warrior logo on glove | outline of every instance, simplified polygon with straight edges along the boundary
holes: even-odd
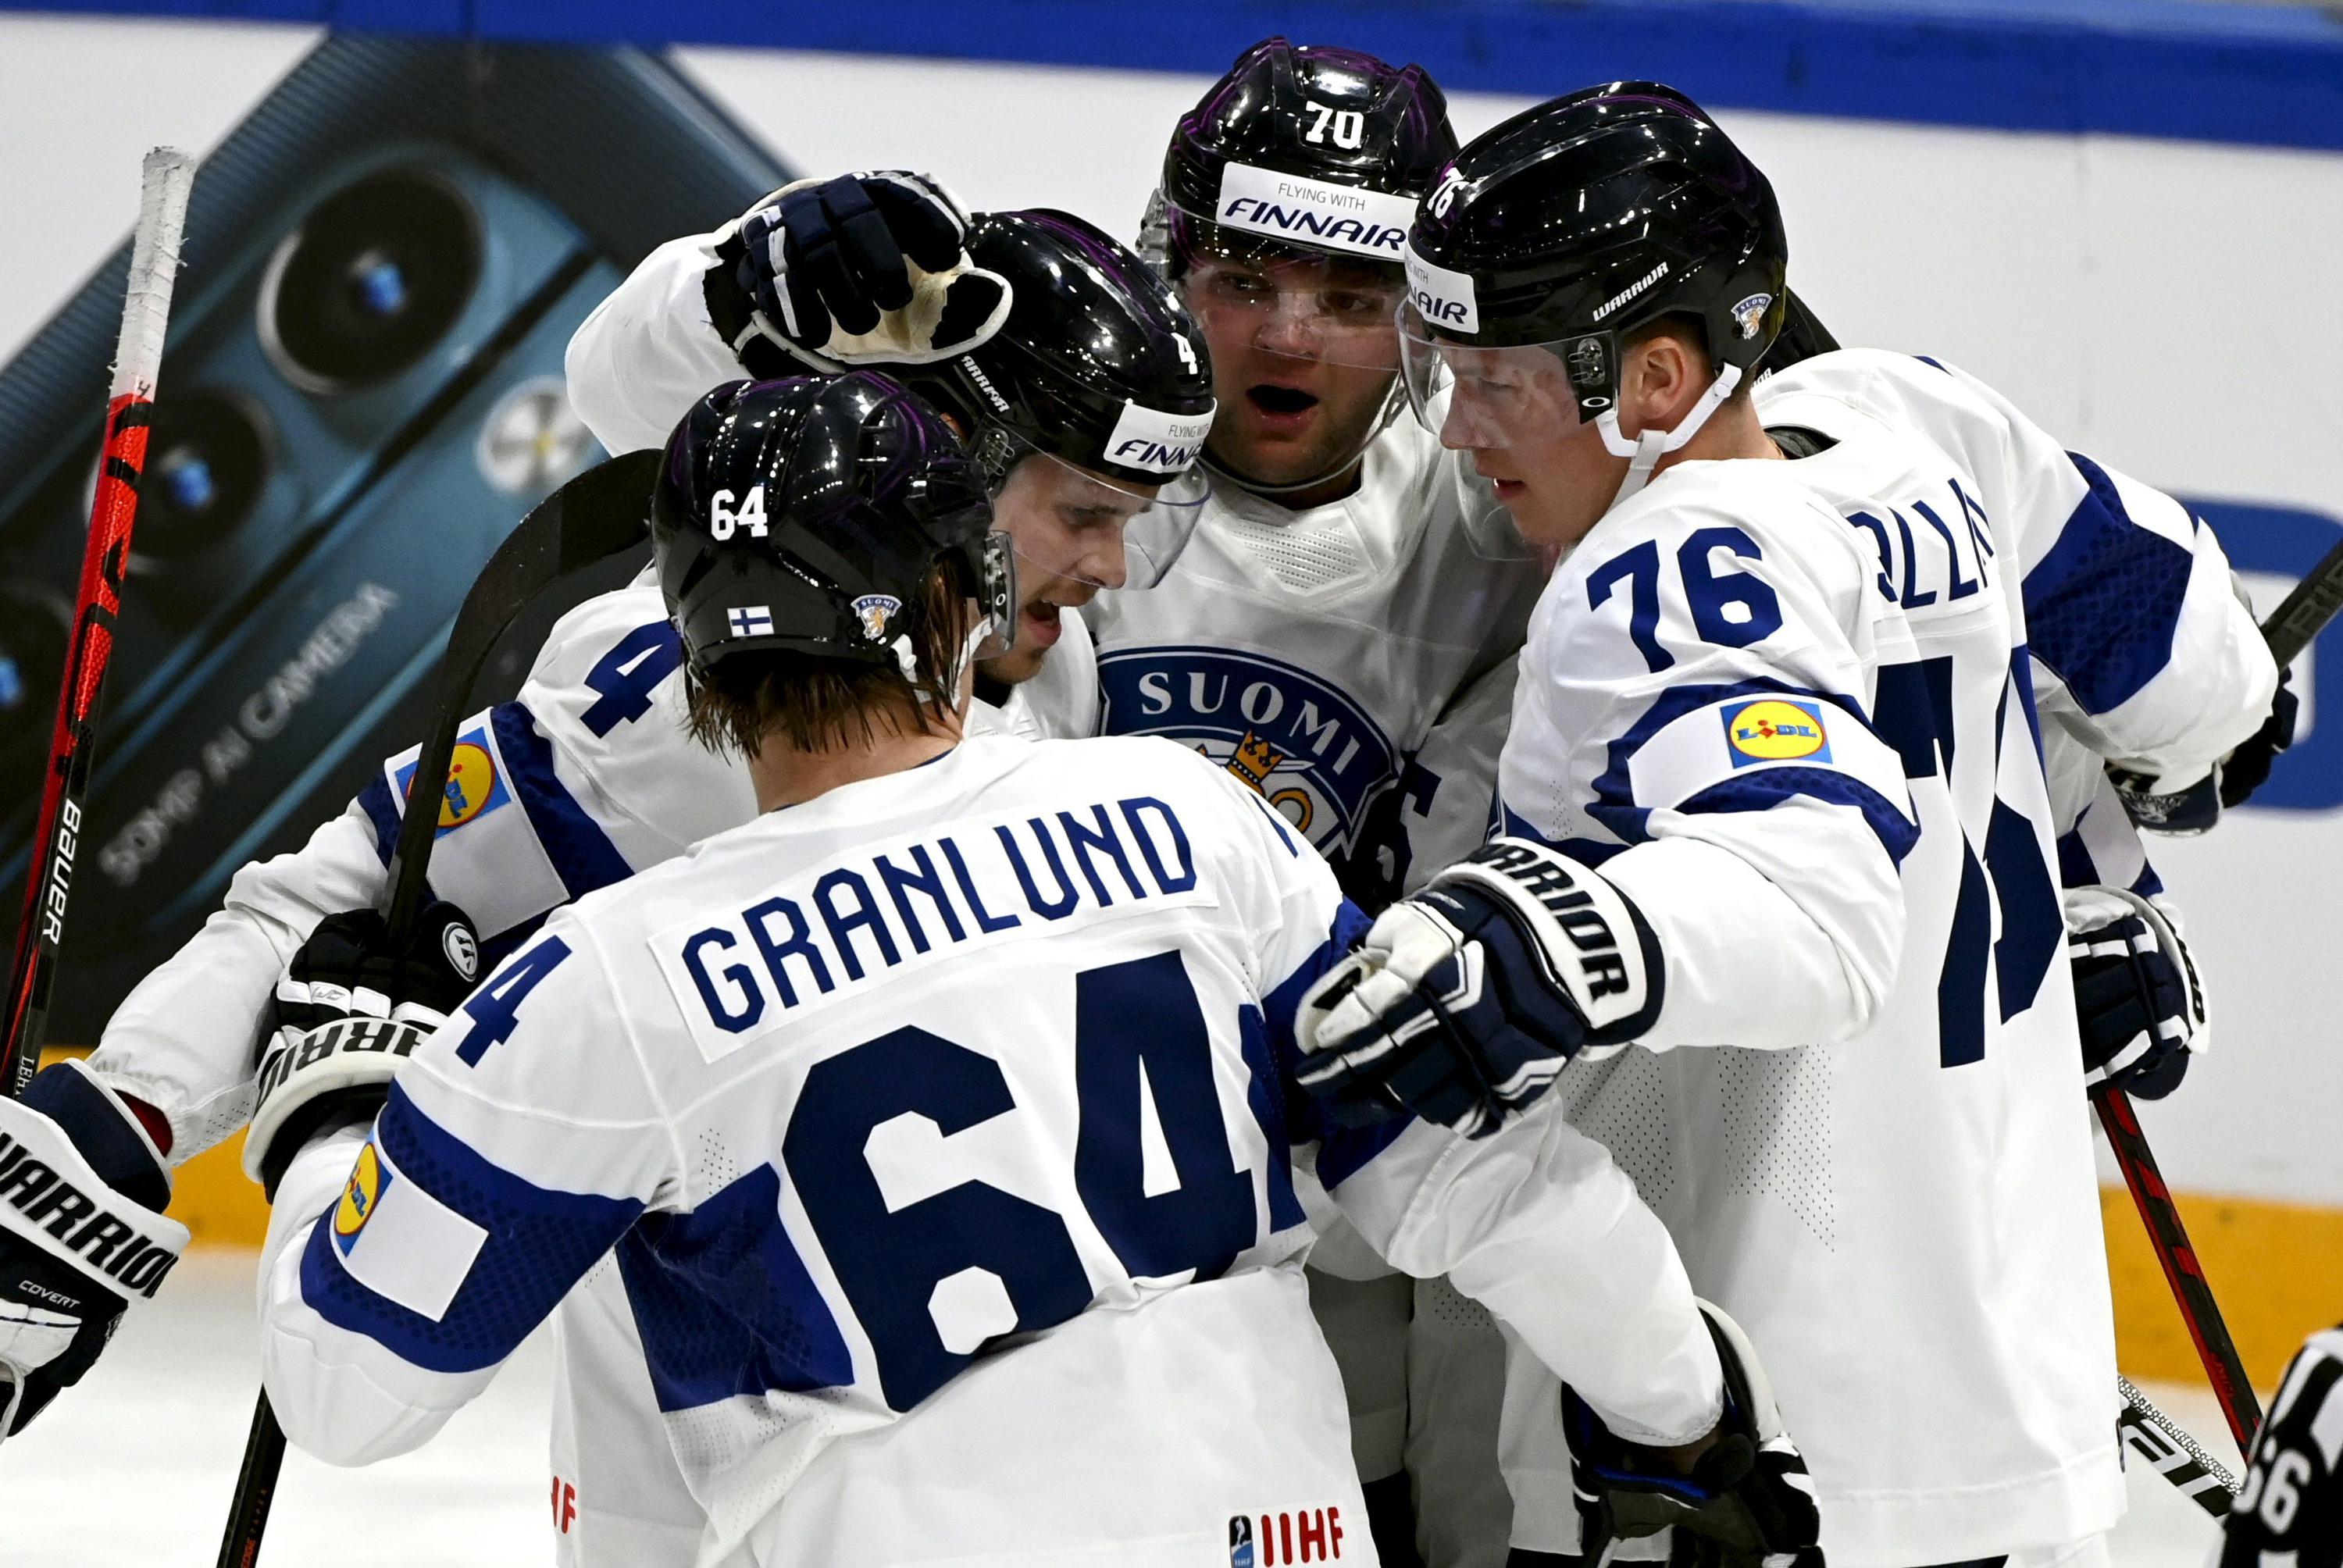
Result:
[[[1568,1060],[1584,1047],[1623,1045],[1645,1032],[1657,1014],[1664,987],[1656,940],[1630,900],[1597,871],[1530,840],[1501,837],[1379,916],[1358,950],[1314,985],[1299,1010],[1299,1033],[1312,1050],[1298,1066],[1299,1081],[1322,1099],[1334,1121],[1358,1126],[1412,1112],[1473,1137],[1484,1136],[1541,1096]]]

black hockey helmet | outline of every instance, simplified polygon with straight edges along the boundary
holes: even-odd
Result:
[[[1442,92],[1420,65],[1397,67],[1364,53],[1269,38],[1245,51],[1174,130],[1141,246],[1176,281],[1211,340],[1231,350],[1370,370],[1391,377],[1388,397],[1318,475],[1274,484],[1230,466],[1225,449],[1207,454],[1220,472],[1255,493],[1272,496],[1309,489],[1351,468],[1399,409],[1399,347],[1392,321],[1404,293],[1403,241],[1418,199],[1457,146]]]
[[[1101,586],[1150,587],[1183,548],[1207,491],[1197,461],[1215,410],[1208,353],[1201,329],[1169,286],[1131,251],[1084,221],[1063,212],[1038,209],[977,215],[964,242],[971,263],[1008,280],[1013,301],[1004,324],[991,338],[967,354],[894,370],[909,387],[959,421],[996,492],[1018,462],[1034,453],[1078,467],[1112,489],[1131,487],[1150,508],[1124,529],[1126,581]],[[1061,565],[1035,558],[1032,565],[1054,572]]]
[[[836,377],[729,383],[700,398],[670,436],[652,505],[651,524],[661,588],[692,670],[703,674],[736,652],[793,652],[871,663],[905,663],[899,623],[938,562],[958,558],[995,635],[1006,638],[1015,606],[1014,572],[1004,536],[995,533],[982,474],[942,417],[898,382],[870,371]]]
[[[1395,67],[1368,54],[1327,46],[1300,45],[1277,35],[1250,47],[1178,125],[1166,155],[1161,186],[1169,268],[1178,276],[1202,253],[1268,246],[1307,254],[1327,252],[1398,266],[1415,204],[1458,146],[1443,93],[1420,65]]]
[[[1676,90],[1649,82],[1614,82],[1557,98],[1503,122],[1460,151],[1423,205],[1408,243],[1409,302],[1402,319],[1411,401],[1430,424],[1432,409],[1452,418],[1455,348],[1547,350],[1566,376],[1564,417],[1601,422],[1606,445],[1646,472],[1660,452],[1684,445],[1772,347],[1785,320],[1787,242],[1770,183],[1698,106]],[[1636,327],[1672,314],[1698,321],[1718,377],[1709,397],[1673,432],[1649,432],[1639,444],[1618,435],[1615,407],[1623,342]]]

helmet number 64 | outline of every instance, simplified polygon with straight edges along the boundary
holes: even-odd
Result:
[[[745,528],[753,538],[766,538],[769,532],[766,518],[764,486],[760,483],[748,489],[736,512],[734,508],[735,495],[730,489],[717,489],[709,498],[709,527],[712,537],[719,541],[730,539],[738,529]]]

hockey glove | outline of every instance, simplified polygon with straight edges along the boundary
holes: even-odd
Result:
[[[23,1428],[63,1389],[77,1382],[101,1352],[131,1298],[151,1298],[188,1242],[188,1230],[163,1214],[171,1190],[166,1161],[127,1105],[77,1061],[66,1061],[39,1072],[20,1101],[0,1099],[0,1439]]]
[[[2179,935],[2177,913],[2169,904],[2111,887],[2091,886],[2067,890],[2064,900],[2085,1070],[2089,1081],[2111,1081],[2136,1098],[2161,1099],[2179,1086],[2192,1054],[2204,1050],[2208,1041],[2205,1000],[2190,956]]]
[[[2252,1444],[2250,1468],[2223,1525],[2224,1543],[2211,1568],[2258,1568],[2282,1563],[2296,1568],[2334,1568],[2343,1562],[2343,1452],[2335,1435],[2343,1430],[2343,1328],[2315,1332],[2288,1365],[2280,1380],[2278,1400]]]
[[[1566,1062],[1584,1046],[1624,1043],[1646,1030],[1658,1011],[1663,986],[1657,943],[1634,904],[1597,872],[1535,842],[1501,837],[1380,915],[1358,950],[1312,987],[1300,1006],[1296,1035],[1306,1050],[1297,1075],[1339,1124],[1364,1126],[1409,1111],[1472,1137],[1484,1136],[1541,1096]]]
[[[291,960],[272,1000],[269,1035],[258,1073],[258,1103],[245,1141],[244,1169],[270,1196],[295,1156],[314,1139],[352,1122],[372,1120],[399,1065],[468,995],[478,973],[478,940],[468,918],[453,904],[437,900],[427,908],[406,950],[392,952],[383,916],[372,910],[337,913],[321,921]]]
[[[2177,789],[2158,777],[2110,763],[2107,771],[2132,821],[2141,829],[2175,835],[2194,835],[2212,829],[2223,810],[2243,805],[2267,781],[2278,754],[2291,747],[2300,703],[2290,689],[2291,670],[2281,667],[2269,716],[2258,730],[2225,756],[2209,773]]]
[[[1684,1474],[1664,1452],[1621,1439],[1565,1384],[1561,1394],[1564,1431],[1571,1449],[1574,1495],[1581,1521],[1581,1552],[1585,1562],[1597,1562],[1610,1543],[1673,1528],[1670,1562],[1709,1568],[1820,1567],[1818,1507],[1805,1460],[1787,1434],[1754,1349],[1736,1323],[1720,1309],[1704,1301],[1700,1305],[1723,1364],[1725,1404],[1715,1440]]]
[[[729,267],[733,302],[720,300],[713,274],[709,292],[711,317],[739,354],[752,332],[775,344],[804,365],[830,375],[857,365],[926,363],[960,355],[986,342],[1004,321],[1011,300],[1005,278],[970,264],[964,250],[967,216],[941,186],[907,171],[880,171],[794,183],[765,198],[718,240],[718,256]]]

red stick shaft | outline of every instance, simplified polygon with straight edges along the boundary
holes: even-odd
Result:
[[[126,296],[74,621],[36,827],[31,869],[5,997],[5,1033],[0,1033],[0,1095],[20,1095],[37,1067],[66,905],[84,832],[82,804],[91,772],[96,711],[113,647],[169,310],[193,170],[192,159],[174,149],[157,147],[145,159],[139,215],[129,258]]]
[[[11,970],[0,1093],[19,1094],[37,1063],[64,916],[80,843],[81,805],[92,759],[96,706],[110,658],[151,423],[152,397],[135,390],[114,398],[109,408],[77,598],[72,645],[62,683],[35,841],[38,849],[28,883]]]

